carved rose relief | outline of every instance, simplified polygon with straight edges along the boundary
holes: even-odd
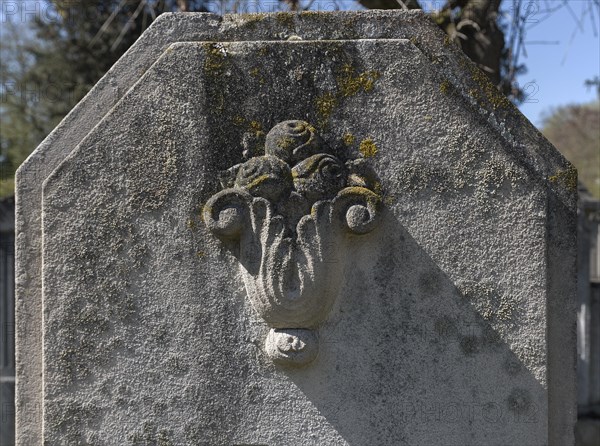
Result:
[[[365,159],[342,161],[325,143],[308,122],[293,120],[277,124],[266,136],[264,152],[228,170],[223,182],[225,188],[210,198],[204,209],[204,221],[211,232],[233,247],[239,262],[248,296],[254,308],[271,328],[264,351],[278,364],[303,365],[312,361],[318,353],[317,329],[326,319],[340,289],[343,271],[344,246],[349,242],[348,235],[361,235],[372,231],[380,219],[381,198],[377,193],[377,178]]]

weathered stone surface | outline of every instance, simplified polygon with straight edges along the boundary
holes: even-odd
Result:
[[[217,18],[200,14],[165,16],[156,23],[20,169],[18,179],[17,434],[20,445],[38,444],[43,440],[39,414],[43,411],[43,439],[49,444],[238,444],[572,444],[574,414],[574,188],[571,167],[420,14],[379,12]],[[236,256],[205,227],[200,214],[205,203],[229,181],[220,173],[260,151],[264,132],[290,118],[312,122],[325,142],[346,159],[365,158],[380,178],[383,219],[371,233],[349,239],[349,252],[334,258],[343,272],[341,289],[327,318],[318,325],[319,355],[303,368],[288,368],[270,360],[264,345],[270,328],[249,301]],[[344,252],[334,243],[332,254]]]

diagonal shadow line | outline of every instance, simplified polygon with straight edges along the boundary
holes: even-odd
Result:
[[[321,351],[315,363],[304,369],[282,371],[312,403],[331,426],[350,445],[383,444],[406,445],[547,445],[547,391],[511,349],[491,323],[482,317],[446,274],[393,216],[388,215],[380,233],[384,235],[373,250],[358,242],[352,255],[351,274],[346,274],[348,280],[328,321],[321,329]]]

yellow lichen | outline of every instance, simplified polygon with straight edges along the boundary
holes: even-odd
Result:
[[[197,226],[195,220],[191,218],[186,222],[186,226],[189,227],[187,228],[193,231],[195,230]]]
[[[343,141],[346,146],[351,146],[355,141],[355,137],[352,133],[348,132],[343,136]]]
[[[250,129],[253,131],[257,132],[262,131],[262,125],[260,122],[256,121],[251,121],[249,125]]]
[[[270,175],[266,174],[264,174],[259,176],[250,182],[247,186],[248,189],[251,189],[258,186],[265,181],[269,179],[270,179]]]
[[[385,196],[383,202],[388,206],[390,206],[394,204],[396,200],[397,199],[395,195],[391,194],[389,194]]]
[[[548,178],[550,182],[562,184],[564,186],[570,191],[577,190],[578,180],[578,176],[576,168],[572,165],[570,165],[564,170],[560,170],[554,175]]]
[[[360,153],[362,154],[364,158],[368,158],[373,157],[377,154],[378,150],[378,149],[374,142],[371,138],[368,138],[360,142],[359,149]]]
[[[379,181],[375,181],[373,187],[373,191],[378,195],[382,195],[383,191],[383,189],[382,185]]]
[[[440,91],[444,94],[448,94],[450,91],[452,86],[450,82],[446,79],[445,79],[440,86]]]
[[[206,51],[206,58],[204,64],[204,70],[209,74],[214,75],[218,75],[222,70],[224,66],[224,61],[225,53],[221,45],[217,43],[212,42],[210,43],[205,43],[204,48]]]
[[[474,89],[469,89],[468,94],[469,92],[469,95],[478,101],[481,99],[481,93],[478,89],[472,88]]]
[[[260,69],[257,67],[252,69],[249,72],[250,75],[258,80],[261,85],[265,84],[265,79],[260,72]]]
[[[332,92],[327,92],[322,95],[316,98],[316,109],[319,116],[319,122],[321,127],[325,126],[338,102],[338,100]]]
[[[367,71],[357,74],[354,68],[349,64],[344,64],[341,69],[337,70],[336,85],[336,90],[333,92],[327,92],[316,98],[315,103],[317,113],[319,117],[319,127],[324,128],[332,114],[334,109],[338,104],[341,99],[347,98],[355,95],[361,92],[369,92],[373,90],[375,82],[381,77],[380,73],[373,70]]]
[[[238,115],[233,118],[233,124],[237,126],[241,126],[245,125],[246,119],[243,117]]]
[[[497,88],[489,79],[486,74],[475,65],[467,60],[465,60],[461,63],[466,66],[470,72],[474,81],[478,84],[488,101],[492,106],[494,110],[500,108],[505,108],[510,106],[511,104],[510,100],[503,94]],[[469,90],[469,94],[477,99],[482,95],[478,92]]]
[[[244,14],[239,14],[239,18],[244,22],[244,24],[249,26],[254,27],[264,19],[268,16],[264,13],[246,13]]]
[[[294,19],[295,13],[287,12],[279,12],[275,14],[275,20],[284,26],[290,28],[294,27]]]
[[[337,78],[337,83],[342,97],[347,97],[352,96],[361,91],[368,92],[372,90],[376,80],[380,78],[380,74],[376,71],[366,71],[357,75],[354,69],[351,65],[347,64],[343,66],[341,71]]]
[[[339,194],[343,195],[358,196],[362,196],[366,201],[369,205],[376,206],[382,201],[380,195],[366,188],[357,186],[353,186],[351,187],[347,187]]]
[[[278,146],[283,149],[287,149],[293,145],[295,141],[294,140],[294,139],[288,136],[280,137],[277,141],[277,146]]]

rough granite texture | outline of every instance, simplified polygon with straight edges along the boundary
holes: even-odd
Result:
[[[572,445],[575,413],[575,210],[576,180],[574,170],[423,14],[411,12],[348,12],[215,17],[207,14],[163,14],[20,168],[17,183],[17,444],[164,445]],[[353,238],[351,254],[344,258],[344,284],[329,317],[320,329],[321,346],[317,360],[302,369],[285,369],[270,362],[262,347],[268,328],[249,304],[236,260],[204,226],[200,218],[203,205],[219,188],[219,172],[242,160],[243,134],[264,131],[289,118],[313,122],[325,140],[339,151],[369,159],[380,177],[385,206],[382,224],[369,235]]]

